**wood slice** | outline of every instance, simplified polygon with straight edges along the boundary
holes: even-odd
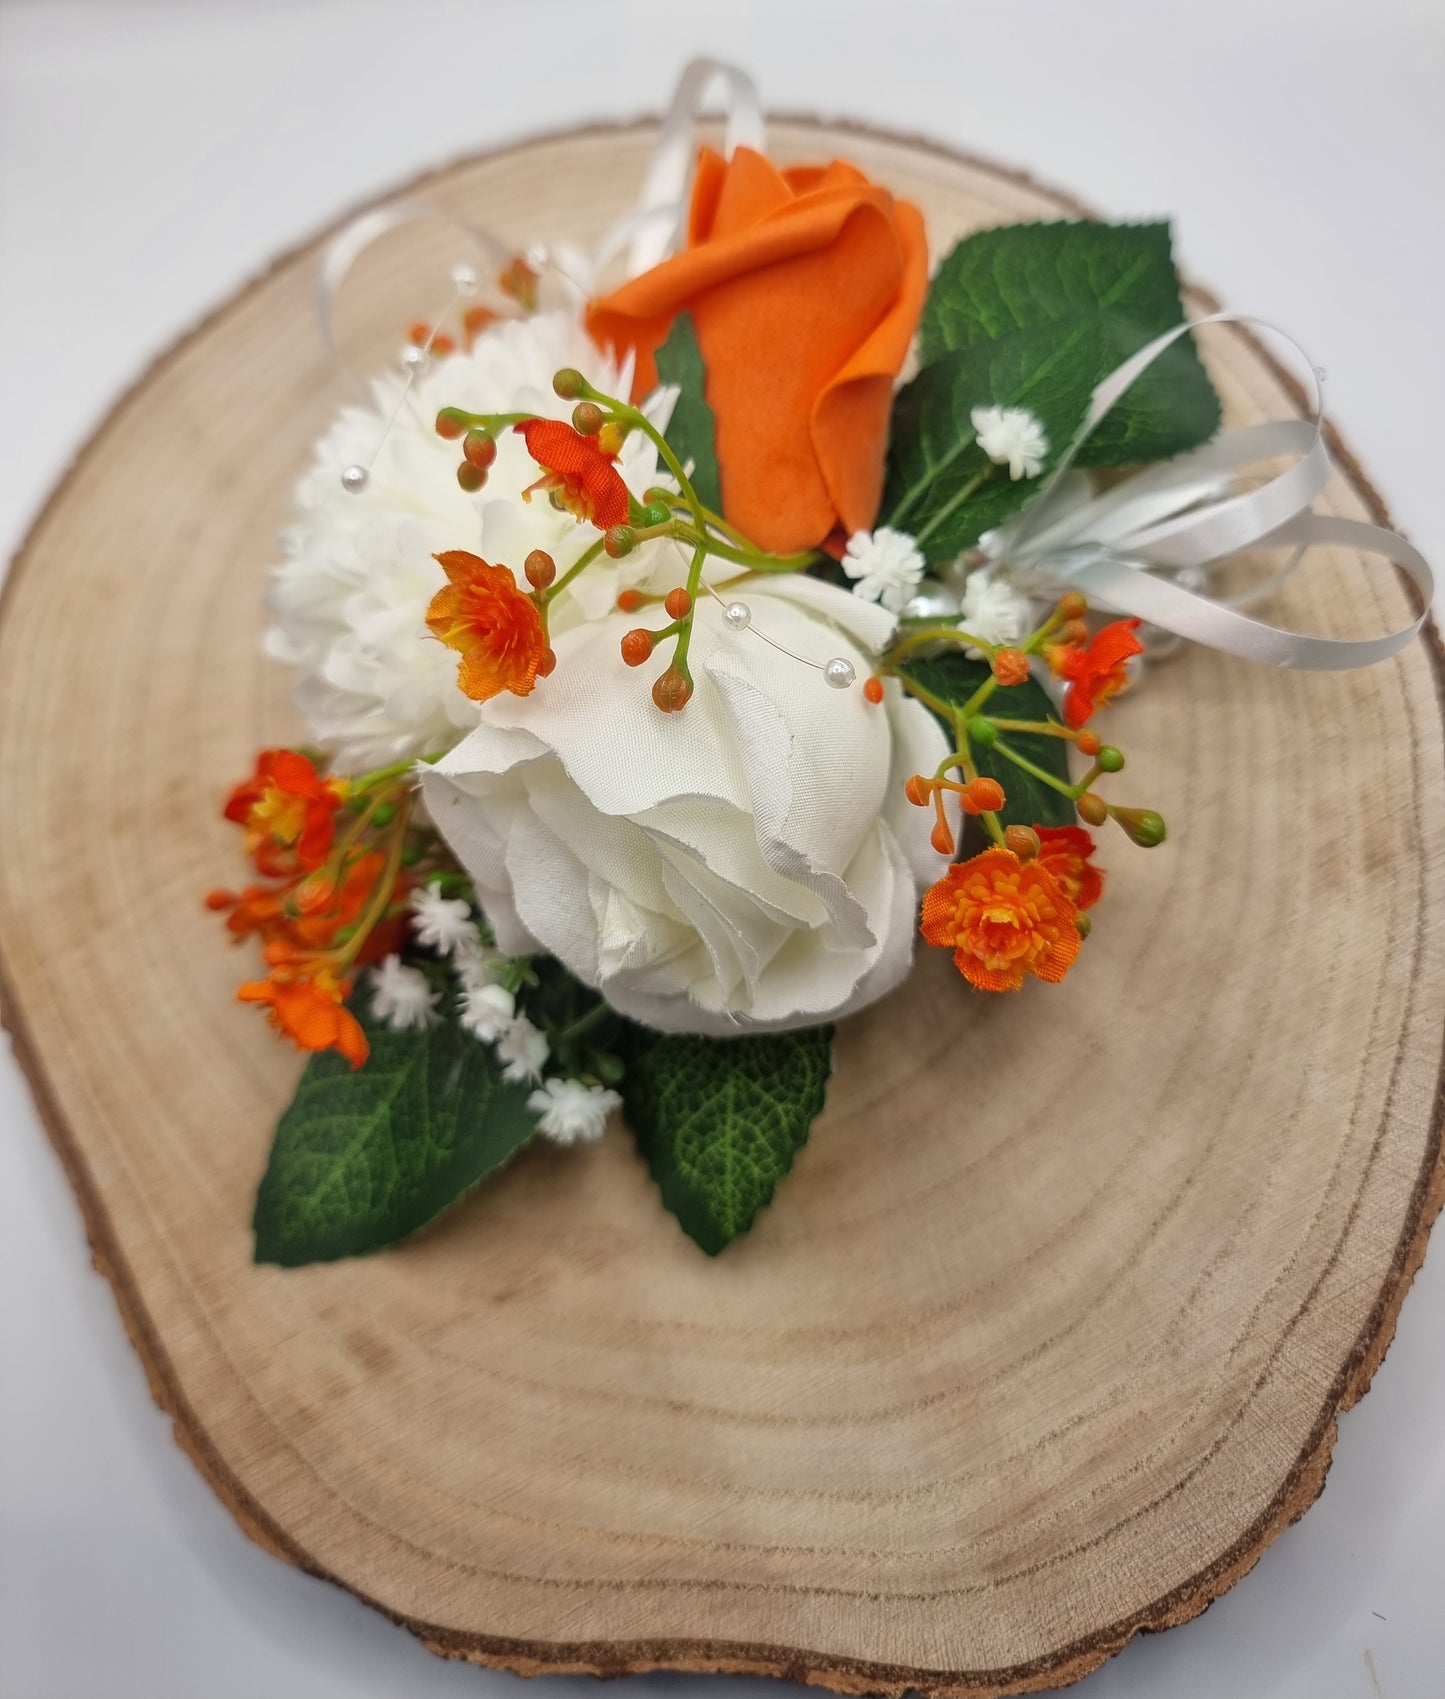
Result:
[[[1437,1100],[1445,1019],[1445,788],[1436,654],[1426,645],[1357,675],[1296,675],[1190,651],[1111,712],[1139,791],[1171,821],[1170,845],[1147,856],[1111,839],[1114,886],[1085,959],[1063,987],[996,999],[969,994],[935,952],[898,997],[844,1027],[826,1115],[761,1225],[717,1261],[701,1255],[664,1211],[624,1129],[582,1152],[537,1148],[431,1232],[376,1258],[290,1272],[251,1265],[250,1210],[273,1128],[301,1065],[233,995],[240,968],[199,899],[237,866],[217,804],[259,746],[297,737],[285,670],[260,659],[261,595],[294,479],[342,391],[312,319],[317,243],[279,263],[168,354],[115,410],[44,511],[10,576],[0,628],[0,930],[7,1020],[127,1324],[181,1442],[249,1533],[279,1555],[352,1589],[444,1654],[526,1671],[731,1670],[795,1676],[843,1690],[990,1695],[1075,1679],[1141,1629],[1184,1621],[1242,1575],[1321,1489],[1336,1425],[1380,1361],[1443,1191]],[[653,130],[572,133],[459,164],[418,186],[428,198],[511,239],[594,238],[636,193]],[[782,158],[846,156],[926,209],[935,255],[973,227],[1078,211],[1019,177],[900,138],[797,122],[774,131]],[[1282,596],[1281,617],[1328,635],[1370,634],[1408,618],[1407,597],[1386,566],[1324,550]],[[355,324],[379,349],[435,290],[437,254],[401,242],[356,282]],[[1206,353],[1234,425],[1297,412],[1296,391],[1247,335],[1207,332]],[[1324,507],[1384,517],[1348,456]]]

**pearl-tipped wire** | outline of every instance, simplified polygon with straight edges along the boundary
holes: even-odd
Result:
[[[856,675],[852,663],[841,657],[834,657],[826,662],[820,663],[789,649],[752,623],[750,607],[746,622],[735,625],[730,618],[727,622],[732,629],[752,634],[778,652],[800,664],[824,674],[826,682],[833,688],[846,689],[854,682]],[[725,601],[712,585],[700,579],[700,586],[723,608],[725,619],[732,605],[747,607],[746,603]]]
[[[448,317],[463,299],[475,293],[477,286],[476,273],[471,266],[460,262],[452,267],[453,292],[435,318],[425,342],[420,345],[408,344],[403,352],[402,361],[405,374],[401,393],[368,460],[345,468],[342,477],[343,486],[351,493],[358,494],[368,486],[372,472],[404,409],[411,404],[411,392],[416,381],[429,367],[432,348]],[[426,423],[419,414],[415,414],[418,424],[425,430]]]

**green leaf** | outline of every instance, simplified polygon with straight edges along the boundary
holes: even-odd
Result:
[[[970,749],[980,774],[996,779],[1004,789],[1006,802],[998,817],[1004,825],[1059,826],[1077,823],[1075,807],[1069,798],[1020,768],[997,749],[974,743]],[[935,657],[910,662],[900,670],[933,694],[961,707],[991,675],[987,662],[969,659],[962,651],[954,649]],[[1053,705],[1043,687],[1032,677],[1020,685],[996,688],[982,711],[990,717],[1036,721],[1056,719]],[[1001,734],[1003,741],[1037,766],[1066,783],[1071,781],[1068,740],[1043,734],[1010,732]],[[950,740],[955,736],[953,725],[944,723]]]
[[[1055,349],[1045,333],[1025,332],[1007,341],[949,353],[923,369],[895,398],[883,509],[886,524],[911,532],[930,564],[952,560],[1037,495],[1049,466],[1037,478],[1012,480],[1007,469],[989,461],[977,444],[970,414],[975,407],[994,404],[1025,405],[1044,425],[1052,454],[1068,444],[1082,416],[1088,392],[1069,387],[1067,365],[1056,383]]]
[[[255,1261],[293,1266],[369,1253],[409,1236],[439,1215],[511,1158],[532,1137],[537,1122],[526,1106],[530,1088],[503,1080],[492,1049],[461,1028],[449,1003],[446,1016],[423,1031],[398,1031],[373,1018],[364,992],[352,1005],[372,1045],[369,1060],[356,1072],[334,1051],[312,1057],[292,1102],[281,1119],[254,1209]]]
[[[914,533],[930,562],[952,557],[1025,503],[1040,488],[1041,478],[1014,482],[996,468],[975,493],[968,488],[986,464],[975,442],[969,413],[978,405],[1023,406],[1042,420],[1055,458],[1075,435],[1094,387],[1122,360],[1184,317],[1167,224],[1107,225],[1085,221],[999,227],[963,239],[945,260],[933,281],[920,325],[921,373],[896,402],[883,511],[886,522]],[[1208,438],[1219,424],[1219,403],[1189,336],[1166,351],[1107,416],[1078,455],[1079,465],[1114,465],[1171,457]]]
[[[694,465],[689,478],[702,504],[716,513],[721,512],[720,478],[716,454],[714,415],[706,399],[706,373],[691,313],[684,310],[677,315],[667,337],[655,354],[659,380],[680,389],[665,436],[668,443],[685,467],[690,459]]]
[[[822,1109],[831,1065],[832,1028],[828,1026],[794,1032],[722,1039],[660,1034],[632,1025],[627,1033],[624,1111],[667,1207],[698,1246],[713,1256],[750,1227],[807,1140],[812,1122]]]

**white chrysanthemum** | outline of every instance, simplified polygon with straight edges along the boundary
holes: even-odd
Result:
[[[925,570],[924,558],[911,535],[884,526],[871,532],[859,531],[849,537],[841,564],[847,576],[854,580],[854,593],[865,600],[878,602],[890,612],[900,613],[916,592]]]
[[[461,445],[437,437],[433,421],[443,405],[478,412],[528,412],[566,420],[573,406],[552,393],[551,378],[561,366],[577,367],[605,393],[626,395],[631,375],[594,347],[573,310],[499,322],[480,336],[471,351],[437,359],[417,382],[380,454],[376,449],[401,393],[402,377],[390,374],[374,381],[370,405],[346,407],[318,445],[313,465],[299,483],[295,521],[282,537],[283,558],[267,600],[275,622],[267,638],[268,653],[298,668],[296,699],[315,740],[335,750],[339,770],[358,771],[450,747],[477,722],[478,708],[457,686],[457,654],[431,638],[424,623],[427,605],[446,579],[433,554],[449,549],[465,549],[512,568],[520,584],[524,557],[535,548],[552,553],[561,574],[598,535],[539,496],[524,504],[520,492],[540,475],[520,436],[504,431],[485,487],[469,495],[456,482]],[[616,564],[603,557],[555,601],[549,622],[554,633],[608,611],[619,588],[645,580],[673,545],[658,540]],[[636,431],[624,446],[618,469],[634,495],[660,481],[655,449]],[[369,481],[358,495],[343,489],[342,472],[354,464],[370,465]]]
[[[589,1086],[578,1080],[553,1078],[529,1096],[528,1107],[539,1116],[538,1129],[541,1134],[563,1145],[595,1141],[604,1134],[608,1117],[622,1103],[619,1093],[599,1086]]]
[[[515,1000],[513,994],[500,984],[492,983],[468,988],[463,999],[460,1020],[462,1026],[483,1042],[494,1043],[509,1029],[515,1018]]]
[[[550,1052],[547,1037],[524,1015],[519,1015],[511,1022],[496,1041],[496,1049],[499,1060],[503,1063],[503,1077],[515,1083],[539,1079]]]
[[[443,896],[439,884],[435,882],[427,886],[413,889],[409,896],[414,934],[420,943],[444,955],[460,950],[466,956],[476,949],[478,937],[469,902],[462,899],[449,899]]]
[[[400,1030],[423,1028],[429,1023],[439,993],[432,990],[426,976],[421,970],[403,963],[397,954],[389,954],[378,967],[371,969],[371,1005],[374,1014],[393,1028]]]
[[[961,624],[968,633],[993,646],[1012,646],[1020,642],[1030,628],[1031,604],[1027,598],[1002,577],[985,570],[972,572],[966,579],[960,605]]]
[[[1049,451],[1048,438],[1040,421],[1029,410],[1018,408],[981,407],[971,410],[970,418],[979,444],[985,454],[995,463],[1008,464],[1011,480],[1038,476]]]

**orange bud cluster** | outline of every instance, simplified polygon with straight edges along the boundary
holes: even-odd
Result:
[[[344,1003],[351,992],[353,971],[399,948],[405,925],[403,906],[408,884],[401,858],[410,823],[410,799],[403,774],[391,770],[353,785],[323,776],[309,756],[293,750],[267,750],[258,757],[256,774],[233,791],[222,813],[246,829],[248,854],[269,882],[250,885],[239,893],[215,890],[204,899],[209,910],[226,915],[226,926],[236,943],[254,937],[261,945],[268,974],[240,986],[238,999],[264,1007],[274,1027],[307,1051],[335,1048],[357,1068],[367,1057],[366,1034]]]

